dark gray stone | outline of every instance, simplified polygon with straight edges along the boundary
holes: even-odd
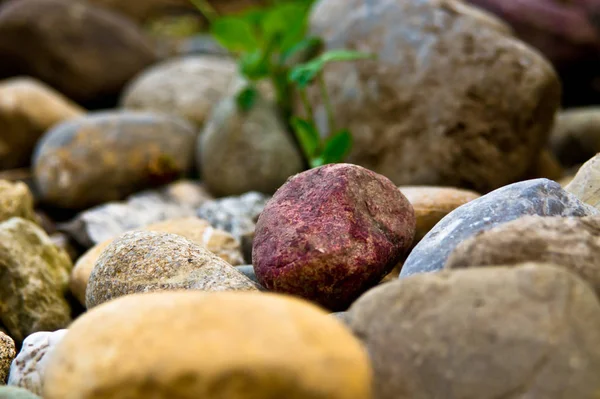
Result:
[[[509,185],[491,192],[456,209],[441,220],[422,240],[413,250],[404,264],[400,274],[400,279],[417,273],[432,272],[441,270],[450,254],[458,244],[479,232],[484,231],[526,215],[553,216],[588,216],[600,214],[598,210],[580,201],[573,195],[563,190],[559,184],[547,179],[533,179]]]

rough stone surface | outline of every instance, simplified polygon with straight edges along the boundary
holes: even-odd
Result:
[[[588,216],[600,214],[596,209],[580,201],[573,195],[563,190],[558,183],[545,179],[534,179],[508,185],[472,201],[456,209],[441,220],[420,242],[409,255],[401,271],[400,278],[406,277],[416,273],[433,272],[442,269],[448,257],[457,245],[468,238],[480,232],[527,215],[552,216]]]
[[[555,266],[529,264],[514,268],[496,267],[416,275],[375,288],[356,301],[348,312],[347,323],[367,347],[374,370],[374,397],[382,399],[417,398],[477,399],[515,398],[594,398],[600,390],[600,303],[587,283],[565,269]]]
[[[0,279],[2,286],[0,293],[0,320],[12,338],[19,343],[28,335],[38,331],[51,331],[63,328],[70,322],[70,309],[64,295],[68,287],[68,280],[72,265],[68,255],[63,251],[56,247],[42,229],[33,223],[19,218],[12,218],[0,224]]]
[[[377,283],[392,270],[412,244],[416,225],[414,211],[409,202],[389,179],[359,166],[348,164],[333,164],[309,170],[295,176],[282,186],[268,203],[258,220],[253,248],[253,266],[259,281],[268,290],[297,295],[316,302],[332,310],[343,310],[362,293]]]
[[[201,219],[194,217],[172,219],[143,227],[142,230],[169,233],[179,235],[205,248],[219,257],[231,265],[241,265],[243,261],[240,244],[235,238],[228,233],[219,229],[215,229],[207,222]],[[70,288],[75,297],[83,304],[85,304],[85,294],[90,275],[95,265],[102,253],[113,241],[113,239],[108,239],[87,251],[76,263],[71,274],[70,283]]]
[[[33,196],[28,187],[25,183],[19,182],[12,183],[5,180],[0,180],[0,222],[7,220],[13,217],[18,217],[29,220],[36,221],[37,219],[34,209],[34,201]]]
[[[56,124],[82,115],[84,111],[59,93],[41,82],[31,78],[20,77],[0,81],[0,169],[6,169],[24,167],[29,165],[32,153],[36,143],[44,132]]]
[[[121,200],[132,193],[148,187],[168,183],[191,169],[193,165],[193,154],[196,132],[192,125],[184,120],[173,116],[140,112],[129,112],[110,111],[96,113],[76,120],[63,123],[46,133],[36,148],[33,161],[36,182],[45,201],[57,207],[79,209],[111,201]]]
[[[113,241],[102,253],[91,273],[86,291],[86,305],[88,309],[118,297],[135,293],[183,289],[207,291],[257,291],[256,285],[240,273],[232,266],[206,249],[179,235],[149,231],[133,231],[122,235]]]
[[[425,186],[400,186],[399,189],[404,194],[414,208],[416,219],[416,230],[415,239],[413,245],[417,244],[442,218],[455,209],[460,206],[481,196],[477,193],[472,191],[452,188]]]
[[[12,362],[15,357],[16,353],[15,344],[13,340],[9,336],[2,332],[0,332],[0,385],[6,383],[10,368]]]
[[[256,192],[250,192],[239,196],[235,196],[223,198],[207,202],[198,208],[197,212],[197,216],[208,221],[215,227],[227,231],[237,238],[241,240],[242,236],[249,234],[255,230],[255,225],[258,218],[270,197],[266,195]]]
[[[596,208],[600,208],[600,153],[587,161],[579,170],[570,182],[565,186],[565,190],[573,194],[583,202],[588,204]]]
[[[519,179],[535,161],[547,137],[560,101],[560,83],[552,67],[542,56],[511,36],[499,24],[479,16],[477,10],[459,1],[437,0],[380,0],[369,5],[363,0],[320,0],[312,11],[312,33],[325,39],[327,49],[349,49],[376,54],[377,60],[334,63],[324,72],[338,126],[350,127],[356,142],[347,162],[359,164],[388,177],[397,185],[440,185],[467,188],[484,193]],[[325,110],[316,86],[311,94],[321,126],[325,128]]]
[[[237,66],[234,60],[215,56],[188,56],[169,60],[151,67],[133,80],[126,89],[121,100],[121,105],[128,109],[142,110],[169,113],[183,117],[201,127],[206,121],[214,106],[223,98],[237,71]]]
[[[94,309],[75,321],[52,356],[44,382],[44,399],[144,399],[150,396],[156,399],[176,398],[181,399],[214,398],[240,399],[259,398],[312,399],[347,399],[370,398],[371,376],[366,352],[348,330],[320,309],[297,299],[264,293],[221,293],[180,292],[134,295],[124,297]]]
[[[67,223],[60,225],[59,228],[71,236],[83,247],[89,248],[128,231],[166,220],[185,217],[192,217],[196,213],[195,209],[212,199],[202,185],[192,181],[181,180],[158,189],[140,192],[131,196],[126,201],[105,204],[82,212],[74,219]]]
[[[21,350],[12,364],[10,371],[9,385],[24,388],[38,395],[42,395],[43,389],[43,380],[50,355],[54,350],[56,346],[64,337],[67,331],[65,328],[54,332],[39,332],[32,334],[25,339]]]
[[[9,386],[0,386],[0,399],[42,399],[36,395],[25,389]]]
[[[272,195],[289,177],[302,171],[304,166],[303,158],[278,114],[275,105],[259,97],[250,111],[240,111],[234,96],[228,96],[216,107],[198,141],[197,150],[198,169],[202,172],[202,179],[216,196],[227,196],[240,195],[250,191],[255,191]]]
[[[596,106],[588,106],[590,107],[575,108],[562,111],[558,115],[549,141],[550,147],[555,155],[564,166],[571,166],[585,162],[596,155],[600,150],[600,108]]]
[[[131,21],[112,12],[87,3],[61,0],[12,0],[1,5],[0,12],[0,58],[4,61],[0,67],[0,76],[10,76],[16,73],[39,78],[70,98],[80,101],[92,100],[104,96],[112,96],[119,92],[128,80],[145,67],[156,61],[156,55],[152,44],[139,27]]]

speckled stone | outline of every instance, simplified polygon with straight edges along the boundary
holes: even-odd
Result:
[[[15,357],[16,353],[15,344],[13,340],[9,336],[2,332],[0,332],[0,386],[6,382],[12,362]]]
[[[206,249],[183,237],[173,234],[150,231],[132,231],[117,238],[106,248],[96,263],[90,276],[86,292],[86,307],[90,308],[124,295],[143,292],[188,289],[204,291],[257,291],[257,286],[232,266]]]
[[[404,264],[399,278],[403,278],[417,273],[432,272],[441,270],[450,254],[458,244],[481,231],[487,230],[520,217],[528,215],[553,216],[588,216],[600,213],[594,208],[580,201],[573,195],[563,190],[559,184],[553,181],[545,179],[534,179],[513,184],[503,187],[470,202],[456,209],[441,220],[421,241],[413,250]]]

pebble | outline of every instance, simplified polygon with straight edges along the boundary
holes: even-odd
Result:
[[[356,301],[348,311],[347,324],[367,347],[374,370],[374,397],[380,399],[415,398],[474,399],[512,398],[593,398],[600,390],[600,303],[589,286],[574,274],[561,267],[535,264],[527,264],[517,267],[494,267],[416,275],[375,288]]]
[[[33,221],[37,221],[37,217],[34,211],[34,198],[27,185],[21,182],[11,182],[4,180],[0,180],[0,222],[5,221],[13,217],[18,217]]]
[[[8,377],[11,364],[16,354],[15,344],[12,338],[3,332],[0,332],[0,386],[6,383]]]
[[[201,246],[179,235],[149,231],[133,231],[124,234],[114,240],[103,252],[92,269],[86,291],[86,308],[91,308],[118,297],[135,293],[170,290],[231,291],[256,291],[258,286],[241,274],[232,266]]]
[[[68,280],[72,265],[69,255],[58,248],[40,227],[29,221],[19,218],[12,218],[0,224],[0,271],[3,283],[0,292],[0,321],[14,340],[20,344],[26,336],[39,331],[53,331],[64,327],[71,322],[70,308],[64,296],[68,288]]]
[[[565,190],[573,194],[583,202],[596,208],[600,208],[600,154],[593,157],[583,164],[571,181],[565,186]]]
[[[193,149],[196,135],[194,127],[185,120],[169,115],[127,111],[104,111],[90,114],[82,118],[62,123],[47,132],[37,145],[33,161],[35,181],[45,202],[53,206],[70,209],[81,209],[111,201],[117,201],[143,189],[168,183],[175,180],[193,168]]]
[[[561,111],[557,116],[553,130],[549,140],[550,147],[553,153],[564,166],[571,166],[583,163],[596,155],[600,150],[600,107],[594,106],[574,108]]]
[[[157,398],[197,399],[202,398],[248,399],[253,398],[293,398],[364,399],[371,398],[371,373],[367,356],[357,339],[339,322],[317,307],[297,299],[265,293],[205,293],[190,291],[131,295],[112,301],[90,311],[75,321],[51,358],[44,382],[44,399],[96,399],[101,391],[111,398],[146,399],[151,395]]]
[[[457,245],[480,232],[527,215],[552,216],[591,216],[599,213],[596,209],[580,201],[573,195],[563,190],[558,183],[545,179],[534,179],[516,183],[503,187],[470,202],[456,209],[443,218],[417,245],[409,255],[401,271],[400,279],[417,273],[432,272],[441,270],[446,262],[448,257]]]

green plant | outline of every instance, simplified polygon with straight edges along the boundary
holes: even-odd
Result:
[[[250,110],[258,97],[257,82],[268,78],[275,90],[277,104],[284,118],[288,123],[305,155],[311,167],[342,161],[350,151],[352,144],[352,137],[348,129],[338,129],[323,76],[323,70],[328,63],[355,60],[370,57],[369,55],[347,50],[335,50],[320,54],[323,43],[320,38],[307,35],[308,18],[313,0],[289,0],[285,2],[280,1],[264,8],[254,9],[237,16],[217,17],[206,0],[192,0],[211,23],[211,33],[223,46],[238,57],[240,73],[249,83],[237,94],[237,104],[242,111]],[[321,97],[327,111],[330,136],[325,139],[317,127],[313,114],[313,110],[308,99],[307,89],[314,81],[319,85]],[[305,119],[294,115],[293,100],[298,92],[306,113]]]

